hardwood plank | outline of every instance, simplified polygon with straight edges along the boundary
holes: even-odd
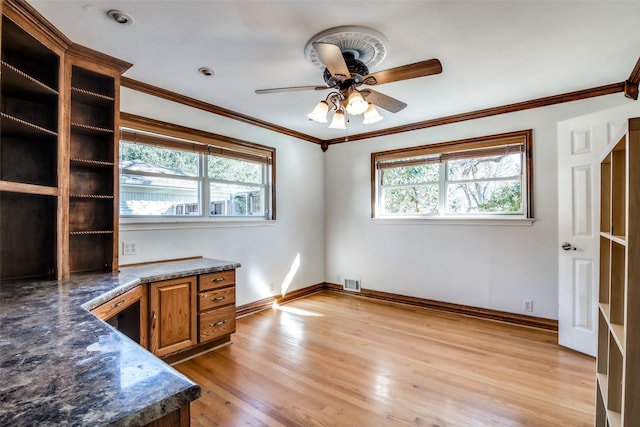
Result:
[[[202,397],[191,404],[191,425],[256,425],[279,426],[390,425],[467,426],[560,425],[585,426],[593,424],[595,375],[595,360],[557,345],[557,335],[551,332],[327,291],[323,291],[278,307],[238,319],[233,344],[174,366],[202,386]]]

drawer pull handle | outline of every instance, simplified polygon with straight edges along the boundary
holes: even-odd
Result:
[[[210,279],[210,282],[221,282],[225,280],[225,278],[223,277],[217,277],[219,278],[214,278]]]
[[[114,309],[120,306],[125,303],[125,299],[121,300],[116,303],[112,304],[112,309]]]
[[[209,324],[209,327],[215,327],[224,325],[226,322],[226,320],[222,320],[217,322]]]
[[[211,301],[213,302],[217,301],[221,301],[225,299],[227,297],[223,296],[219,296],[221,297],[211,298],[210,302]]]
[[[152,314],[152,330],[155,330],[156,326],[157,315],[155,311],[153,311]]]

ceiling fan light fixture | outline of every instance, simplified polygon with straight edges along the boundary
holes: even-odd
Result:
[[[343,111],[342,110],[338,110],[334,115],[331,123],[328,128],[335,129],[346,129],[345,120],[345,115]]]
[[[354,115],[359,115],[365,113],[369,107],[369,104],[357,90],[353,90],[348,97],[346,109],[349,114]]]
[[[365,111],[364,115],[363,124],[373,124],[379,122],[383,120],[383,116],[380,115],[375,107],[372,103],[369,103],[368,109]]]
[[[327,114],[329,110],[329,104],[323,100],[318,103],[315,107],[313,111],[307,115],[308,119],[321,123],[327,123]]]

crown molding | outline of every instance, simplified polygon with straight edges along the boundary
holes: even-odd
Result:
[[[189,97],[164,89],[126,77],[122,77],[121,82],[121,86],[188,106],[255,126],[269,130],[317,144],[321,144],[322,140],[318,138],[277,125],[221,107]]]
[[[621,82],[612,84],[560,94],[506,105],[484,109],[432,119],[401,126],[365,133],[350,135],[347,141],[343,138],[337,138],[326,141],[327,145],[330,145],[390,135],[439,126],[460,122],[520,111],[590,98],[621,92],[624,92],[625,86],[625,82]]]

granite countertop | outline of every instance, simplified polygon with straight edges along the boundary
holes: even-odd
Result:
[[[31,426],[88,425],[133,426],[146,424],[165,415],[198,398],[201,392],[199,386],[131,340],[87,311],[143,283],[225,270],[241,267],[238,263],[202,258],[179,261],[158,263],[123,268],[117,274],[84,274],[61,280],[41,280],[2,282],[0,288],[0,426]]]

